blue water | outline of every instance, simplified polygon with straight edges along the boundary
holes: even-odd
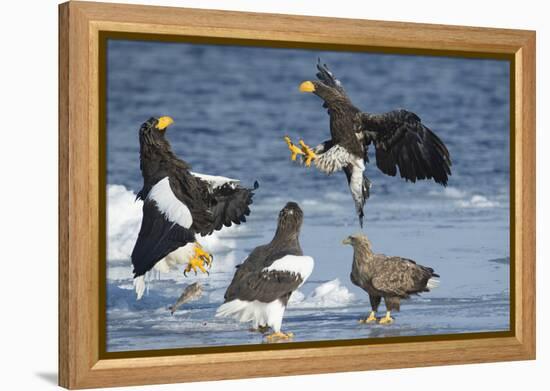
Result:
[[[289,200],[298,201],[306,213],[301,239],[304,251],[316,259],[315,271],[288,308],[282,327],[294,332],[296,341],[453,333],[505,330],[509,329],[509,156],[510,67],[507,61],[416,56],[121,41],[108,42],[107,109],[107,178],[109,189],[107,324],[108,351],[261,343],[261,336],[247,332],[248,325],[212,317],[233,272],[232,266],[240,262],[252,248],[271,239],[279,209]],[[328,176],[292,163],[282,136],[301,137],[312,146],[329,138],[328,117],[319,98],[297,91],[301,81],[314,78],[317,56],[326,62],[343,84],[356,106],[368,112],[382,112],[401,107],[415,112],[447,145],[454,163],[447,190],[432,182],[411,183],[384,175],[375,167],[373,154],[366,173],[373,182],[371,199],[367,201],[365,230],[377,252],[407,257],[434,268],[441,276],[441,287],[403,303],[393,326],[358,326],[357,319],[369,311],[367,295],[349,282],[352,250],[339,244],[345,236],[360,230],[343,174]],[[237,230],[223,231],[209,242],[217,262],[210,278],[199,277],[206,289],[204,297],[171,316],[166,309],[195,278],[184,279],[179,272],[154,277],[143,300],[136,302],[132,293],[129,255],[140,221],[139,205],[133,204],[133,195],[140,187],[138,128],[150,116],[170,115],[176,121],[166,132],[175,152],[193,166],[194,171],[239,178],[247,186],[258,180],[260,184],[248,223]]]

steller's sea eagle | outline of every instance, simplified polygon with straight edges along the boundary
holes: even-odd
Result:
[[[317,67],[317,81],[304,81],[299,88],[301,92],[311,92],[323,99],[329,115],[331,138],[312,149],[301,140],[298,145],[293,144],[289,137],[285,135],[285,140],[291,152],[291,157],[294,161],[297,155],[303,155],[305,165],[309,167],[312,161],[319,170],[328,174],[343,170],[346,175],[348,183],[355,205],[361,227],[363,223],[363,208],[366,200],[369,196],[370,182],[364,174],[365,164],[369,161],[367,152],[370,144],[374,144],[377,167],[385,174],[395,177],[398,168],[401,177],[412,182],[423,179],[434,179],[437,183],[446,186],[450,174],[451,160],[448,150],[440,138],[424,125],[415,113],[402,109],[380,114],[374,114],[363,112],[353,105],[341,84],[328,69],[326,65],[322,65],[319,60]]]
[[[359,320],[363,323],[371,323],[376,321],[376,313],[383,296],[387,312],[385,317],[381,318],[380,324],[392,324],[391,311],[400,311],[400,299],[408,299],[411,295],[429,291],[438,286],[439,282],[436,278],[438,274],[431,268],[420,265],[409,259],[373,253],[371,244],[366,235],[359,233],[344,239],[342,243],[352,245],[354,250],[352,269],[350,276],[352,283],[368,293],[372,310],[367,318]]]
[[[245,216],[250,214],[249,206],[252,202],[253,191],[239,186],[239,181],[223,177],[197,174],[190,171],[191,167],[175,155],[165,137],[166,128],[173,123],[172,118],[166,116],[158,118],[152,117],[141,125],[139,132],[140,150],[140,166],[143,178],[143,186],[136,198],[143,200],[143,216],[140,231],[131,256],[133,266],[134,284],[138,301],[142,296],[145,289],[144,275],[154,267],[165,272],[187,262],[184,274],[192,270],[196,273],[198,269],[203,272],[208,273],[205,267],[211,264],[212,256],[203,249],[196,239],[196,234],[208,235],[216,230],[246,221]],[[255,183],[254,190],[259,186]]]
[[[281,326],[284,313],[291,294],[305,282],[313,270],[314,262],[312,257],[304,256],[299,241],[299,234],[303,219],[303,213],[297,203],[289,202],[279,213],[277,230],[274,237],[270,243],[256,247],[249,255],[242,264],[238,266],[231,283],[224,296],[225,302],[218,308],[216,317],[232,317],[242,322],[252,322],[254,330],[265,331],[270,327],[273,333],[267,337],[269,341],[293,338],[293,333],[281,333]]]

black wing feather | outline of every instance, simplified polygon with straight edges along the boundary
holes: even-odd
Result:
[[[132,263],[134,267],[133,273],[135,277],[145,274],[148,271],[160,260],[173,251],[182,246],[195,241],[195,237],[193,232],[167,220],[161,212],[157,208],[155,202],[146,200],[143,206],[143,218],[139,234],[131,256]]]
[[[214,188],[209,195],[211,205],[209,211],[212,217],[212,223],[196,227],[198,232],[204,235],[208,235],[216,230],[220,230],[224,226],[228,227],[234,224],[238,225],[246,221],[246,216],[250,215],[250,206],[253,201],[254,191],[258,186],[256,182],[254,189],[249,189],[233,184],[228,183],[221,186]]]
[[[258,300],[264,302],[271,302],[276,299],[280,298],[286,300],[290,297],[290,293],[299,287],[303,281],[301,276],[290,272],[273,270],[268,272],[263,270],[277,260],[287,255],[303,256],[303,252],[299,246],[294,246],[282,248],[278,245],[274,245],[272,241],[270,244],[259,246],[252,251],[247,258],[237,269],[230,284],[225,293],[224,297],[226,302],[236,299],[247,300]]]
[[[236,272],[232,282],[228,288],[224,297],[227,302],[236,299],[251,301],[256,300],[261,302],[268,303],[278,299],[288,297],[292,292],[298,288],[303,281],[300,275],[286,271],[265,271],[251,270],[241,266]]]
[[[422,124],[420,118],[414,113],[404,110],[396,110],[383,114],[374,114],[362,113],[362,123],[366,143],[374,142],[376,152],[376,159],[378,168],[387,175],[396,176],[398,167],[401,178],[414,182],[425,179],[433,179],[438,183],[446,185],[450,174],[451,161],[449,151],[439,137],[428,128]]]

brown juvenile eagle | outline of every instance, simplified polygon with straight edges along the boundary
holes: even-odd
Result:
[[[345,172],[350,190],[353,198],[361,227],[364,215],[363,208],[366,200],[369,196],[370,182],[364,174],[365,164],[369,161],[367,152],[369,145],[374,144],[377,167],[385,174],[395,177],[398,168],[401,177],[412,182],[423,179],[431,179],[440,184],[446,186],[450,174],[451,160],[448,150],[440,138],[424,125],[415,113],[401,109],[381,114],[374,114],[363,112],[352,103],[341,84],[328,69],[326,64],[322,65],[319,60],[317,67],[317,81],[305,81],[299,86],[300,91],[313,93],[322,99],[330,117],[330,126],[331,138],[312,149],[300,139],[299,146],[293,144],[287,135],[285,139],[291,152],[291,157],[294,161],[297,155],[303,155],[305,165],[309,167],[312,161],[318,169],[327,174],[342,170]]]
[[[273,239],[267,244],[256,247],[242,264],[238,266],[232,281],[225,294],[225,301],[217,311],[216,317],[232,317],[242,322],[252,322],[254,329],[261,331],[271,328],[274,333],[266,337],[270,340],[290,339],[293,333],[281,333],[281,326],[284,313],[291,294],[303,284],[312,272],[314,265],[313,258],[303,255],[299,240],[299,234],[303,219],[303,213],[299,205],[290,201],[279,213],[277,229]]]
[[[139,132],[140,148],[140,166],[143,178],[143,186],[136,197],[143,200],[143,216],[140,231],[131,256],[132,263],[134,267],[134,284],[138,301],[142,296],[145,289],[144,275],[154,267],[165,272],[187,262],[184,274],[192,270],[196,273],[198,269],[203,272],[208,273],[205,267],[211,264],[212,256],[203,249],[196,239],[196,234],[209,235],[216,230],[246,221],[245,216],[250,214],[249,206],[252,202],[253,191],[239,186],[239,181],[223,177],[198,174],[190,171],[191,167],[175,155],[165,137],[166,128],[173,123],[172,118],[166,116],[158,118],[152,117],[141,125]],[[254,189],[259,186],[255,182]]]
[[[354,251],[352,270],[350,276],[352,283],[368,293],[372,310],[367,318],[359,320],[363,323],[376,322],[376,312],[383,297],[386,308],[386,316],[381,319],[379,323],[386,324],[392,323],[391,311],[400,311],[400,299],[408,299],[411,295],[429,291],[438,286],[439,282],[436,278],[440,276],[431,268],[420,265],[409,259],[373,253],[371,244],[366,235],[359,233],[344,239],[342,243],[353,245]]]

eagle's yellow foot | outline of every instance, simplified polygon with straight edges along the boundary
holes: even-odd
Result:
[[[278,332],[274,332],[266,337],[267,341],[269,342],[273,342],[283,340],[288,340],[293,338],[294,336],[294,334],[289,332],[289,333]]]
[[[374,311],[371,311],[368,317],[368,318],[361,319],[360,318],[359,323],[372,323],[376,321],[377,319]]]
[[[390,311],[387,311],[386,316],[380,319],[379,323],[382,324],[391,324],[395,321],[394,320],[390,315]]]
[[[194,256],[189,260],[188,264],[184,270],[184,275],[187,276],[187,273],[192,270],[197,275],[197,269],[204,273],[209,274],[205,267],[210,267],[212,263],[212,255],[207,252],[203,249],[199,243],[195,243],[194,252]]]
[[[194,251],[195,251],[195,257],[197,257],[204,260],[204,261],[209,268],[212,264],[213,256],[204,250],[200,244],[196,243]]]
[[[293,143],[289,137],[290,136],[285,136],[284,139],[287,144],[289,149],[291,153],[291,160],[294,161],[296,160],[298,154],[304,155],[304,152],[294,144]]]
[[[317,156],[313,151],[303,140],[299,140],[299,144],[301,148],[302,153],[305,155],[304,158],[304,162],[307,168],[311,165],[312,160],[313,160],[317,158]]]

